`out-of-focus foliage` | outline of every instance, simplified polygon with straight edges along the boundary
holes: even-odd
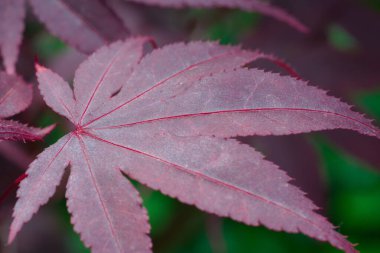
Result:
[[[329,25],[327,37],[328,35],[328,40],[332,46],[338,50],[345,51],[352,51],[356,49],[357,47],[357,42],[354,37],[347,32],[344,28],[339,25],[335,24]]]

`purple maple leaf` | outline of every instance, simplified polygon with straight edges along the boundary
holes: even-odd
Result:
[[[42,129],[30,127],[15,121],[3,119],[14,115],[26,109],[32,101],[32,91],[31,86],[26,84],[22,79],[14,75],[9,75],[4,72],[0,72],[0,140],[39,140],[53,129],[55,126],[50,126]]]
[[[288,183],[290,178],[276,166],[251,147],[240,143],[230,137],[250,135],[285,135],[329,129],[348,129],[380,139],[380,131],[360,114],[352,111],[348,105],[303,81],[286,76],[242,67],[250,62],[265,56],[259,53],[209,42],[177,43],[153,50],[150,54],[143,56],[143,46],[150,39],[142,37],[116,43],[101,48],[80,65],[75,76],[73,89],[58,75],[43,67],[38,67],[39,88],[46,102],[53,110],[69,119],[76,128],[39,155],[26,172],[28,176],[20,185],[9,237],[11,243],[24,224],[53,195],[66,167],[70,167],[66,196],[74,227],[86,245],[96,252],[151,252],[151,242],[148,236],[149,226],[146,213],[139,195],[124,174],[185,203],[194,205],[202,210],[255,226],[262,224],[270,229],[296,233],[300,232],[318,240],[327,241],[332,245],[347,252],[356,252],[352,245],[323,217],[315,212],[316,206],[297,188]]]
[[[116,11],[112,9],[113,4],[107,2],[102,0],[52,0],[48,1],[40,0],[28,0],[35,14],[46,26],[50,32],[69,44],[74,47],[85,53],[91,53],[101,46],[110,43],[115,40],[125,38],[128,34],[128,28],[123,23]],[[0,49],[3,57],[7,72],[13,74],[15,71],[15,65],[19,51],[19,45],[22,39],[22,34],[24,26],[23,21],[25,14],[25,0],[0,0]],[[141,0],[133,0],[133,2],[170,7],[203,7],[210,8],[214,7],[239,8],[248,11],[255,11],[275,18],[290,25],[296,29],[303,32],[308,31],[306,27],[293,17],[281,9],[271,5],[261,0],[253,0],[249,1],[243,0],[221,0],[205,1],[193,0],[175,1],[161,0],[157,1]],[[125,0],[116,0],[116,2],[121,1]]]
[[[19,51],[19,46],[21,42],[22,38],[22,34],[24,27],[23,21],[25,14],[25,9],[24,0],[0,0],[0,51],[3,58],[5,69],[8,74],[15,74],[15,66],[17,59]]]

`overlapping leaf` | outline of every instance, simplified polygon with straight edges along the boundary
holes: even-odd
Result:
[[[348,129],[379,138],[380,131],[360,114],[352,111],[348,105],[299,80],[259,70],[242,68],[248,63],[265,56],[257,52],[246,51],[236,47],[228,47],[206,42],[180,43],[157,49],[143,57],[143,45],[149,38],[134,38],[99,49],[78,68],[74,82],[74,90],[58,75],[43,67],[38,67],[39,87],[47,104],[57,112],[70,120],[75,126],[75,130],[65,136],[38,156],[27,171],[28,177],[21,183],[10,232],[9,241],[13,240],[23,225],[53,194],[66,167],[71,167],[67,188],[68,207],[75,228],[87,246],[92,248],[94,252],[150,252],[151,243],[148,236],[149,224],[139,196],[122,173],[185,203],[192,204],[205,211],[252,225],[263,225],[271,229],[295,233],[300,232],[318,240],[327,241],[332,245],[347,252],[355,252],[353,247],[325,218],[314,212],[316,207],[299,189],[289,184],[289,177],[252,148],[229,138],[240,135],[283,135],[337,128]]]
[[[0,0],[0,50],[3,60],[6,71],[9,74],[15,74],[15,63],[16,63],[19,51],[19,46],[21,42],[24,25],[23,21],[25,13],[24,0]]]
[[[35,14],[47,27],[51,32],[72,46],[86,53],[90,53],[102,46],[118,39],[125,38],[128,34],[128,30],[112,8],[113,5],[101,0],[83,0],[79,1],[71,0],[53,0],[49,1],[37,0],[29,0]],[[24,0],[0,0],[0,47],[4,60],[7,71],[14,74],[14,67],[17,57],[19,51],[18,47],[21,41],[23,28],[23,20],[25,13],[25,5]],[[158,1],[134,0],[134,2],[156,5],[162,5],[168,7],[179,7],[183,6],[196,7],[205,7],[210,8],[215,7],[238,8],[249,11],[255,11],[275,18],[288,24],[301,31],[307,31],[306,27],[289,14],[279,8],[272,6],[262,0],[244,1],[239,0],[233,1],[218,0],[210,1],[172,1],[162,0]]]
[[[295,18],[289,14],[285,11],[277,7],[270,5],[267,1],[259,0],[211,0],[207,1],[201,0],[125,0],[134,2],[147,4],[152,5],[157,5],[167,7],[181,8],[185,7],[206,8],[215,7],[234,8],[238,8],[247,11],[259,12],[265,15],[270,16],[278,20],[288,24],[298,30],[304,32],[308,30],[305,25],[304,25]]]
[[[29,0],[35,13],[48,28],[52,33],[74,47],[86,53],[90,53],[103,45],[127,36],[128,31],[114,14],[107,6],[104,0],[83,0],[79,1],[73,0],[54,0],[50,1],[38,0]]]
[[[52,130],[52,126],[42,129],[30,127],[15,121],[3,119],[14,115],[26,109],[32,101],[32,90],[30,86],[24,83],[22,79],[16,76],[7,74],[3,72],[0,72],[0,140],[36,140],[40,139]]]
[[[30,127],[15,121],[7,120],[3,119],[14,115],[26,109],[32,101],[32,88],[24,82],[21,78],[16,75],[16,63],[19,51],[19,44],[21,43],[23,28],[23,20],[25,12],[24,0],[0,0],[0,52],[4,62],[5,72],[0,71],[0,140],[35,140],[40,139],[45,135],[51,131],[52,127],[42,129]]]

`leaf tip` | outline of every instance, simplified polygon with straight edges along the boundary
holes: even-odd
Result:
[[[309,34],[310,32],[310,30],[307,26],[300,22],[297,26],[296,29],[301,32],[305,34]]]
[[[51,132],[56,126],[56,124],[53,124],[44,128],[40,129],[40,131],[38,131],[37,135],[41,138],[42,138]]]
[[[11,227],[8,238],[7,243],[7,245],[9,245],[13,242],[18,231],[16,231],[16,230],[12,228],[12,225]]]
[[[16,66],[6,66],[6,73],[11,76],[16,74],[15,67]]]
[[[35,68],[37,72],[41,72],[46,70],[48,69],[38,63],[38,61],[36,61],[35,64]]]

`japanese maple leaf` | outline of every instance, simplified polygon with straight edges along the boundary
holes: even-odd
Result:
[[[55,126],[51,126],[43,129],[30,127],[15,121],[3,119],[14,115],[26,109],[32,101],[32,91],[31,86],[26,84],[22,79],[14,75],[9,75],[4,72],[0,72],[0,140],[38,140],[50,132]]]
[[[303,192],[289,183],[290,178],[251,147],[229,138],[241,135],[281,135],[340,128],[348,129],[379,138],[380,132],[370,121],[358,113],[352,111],[348,105],[303,81],[255,69],[242,68],[248,63],[264,56],[258,52],[245,51],[237,47],[222,46],[209,42],[177,43],[153,50],[150,54],[143,56],[143,47],[148,38],[141,37],[115,43],[101,48],[80,65],[75,75],[73,91],[60,76],[39,65],[37,73],[40,90],[46,102],[51,108],[71,121],[76,128],[39,155],[26,172],[28,176],[20,185],[9,237],[11,243],[24,224],[53,195],[66,167],[70,167],[66,196],[74,227],[86,245],[96,252],[151,252],[151,242],[148,236],[149,226],[146,213],[138,193],[123,174],[188,204],[192,204],[205,211],[255,226],[261,224],[273,230],[281,230],[293,233],[299,232],[332,245],[347,252],[355,252],[353,247],[325,218],[314,212],[316,206],[304,196]]]
[[[25,15],[25,11],[24,0],[0,0],[0,52],[3,58],[5,68],[7,73],[11,74],[15,74],[15,64],[18,56],[19,46],[21,42],[23,29],[24,29],[23,20]]]
[[[0,71],[0,140],[38,140],[50,132],[54,126],[52,126],[42,129],[30,127],[15,121],[3,119],[14,115],[24,110],[30,105],[32,98],[32,88],[23,81],[22,78],[16,75],[15,67],[18,55],[18,48],[21,41],[21,36],[23,29],[23,20],[25,12],[23,0],[0,0],[0,53],[4,61],[5,72]]]
[[[24,0],[0,0],[0,53],[4,61],[5,72],[0,71],[0,140],[37,140],[41,138],[52,130],[53,126],[42,129],[29,127],[18,122],[4,119],[14,115],[26,109],[32,101],[32,91],[31,86],[27,85],[22,79],[16,75],[15,67],[18,55],[19,45],[21,41],[21,36],[23,29],[23,20],[25,13]]]
[[[65,0],[53,0],[49,1],[29,0],[34,12],[49,29],[55,35],[82,51],[88,53],[92,52],[99,47],[103,45],[124,37],[128,34],[127,30],[122,23],[107,6],[102,0],[85,0],[81,1]],[[13,73],[15,64],[19,51],[19,45],[22,39],[22,33],[24,28],[25,4],[25,0],[0,0],[0,47],[6,69]]]
[[[0,0],[0,53],[4,61],[5,72],[0,71],[0,140],[35,140],[40,139],[52,130],[52,127],[42,129],[29,127],[18,122],[4,119],[14,115],[26,109],[32,101],[32,90],[30,86],[25,83],[22,79],[16,75],[15,66],[18,55],[18,48],[21,41],[21,35],[23,30],[24,6],[23,0]]]

